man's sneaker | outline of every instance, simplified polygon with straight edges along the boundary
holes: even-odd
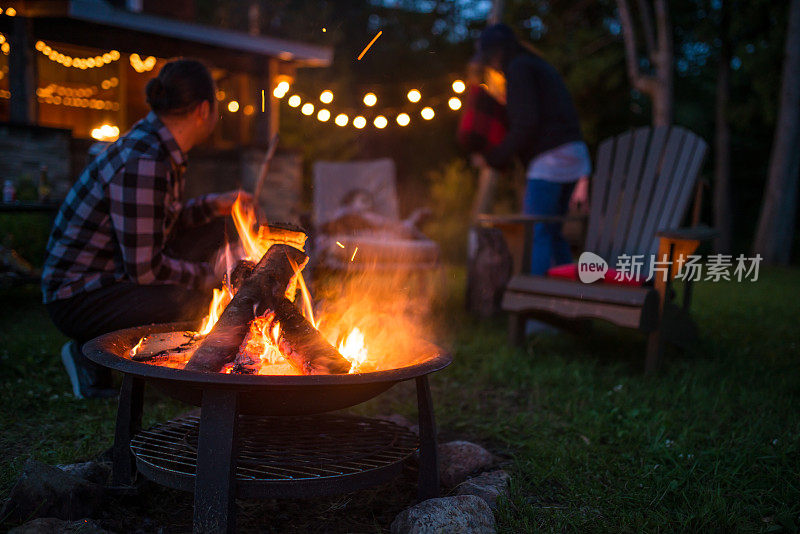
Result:
[[[71,383],[74,395],[77,399],[92,398],[109,398],[117,395],[117,390],[111,387],[111,375],[109,370],[92,362],[81,353],[77,343],[69,341],[62,347],[61,358]]]

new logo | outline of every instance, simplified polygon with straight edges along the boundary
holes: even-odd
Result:
[[[592,283],[598,280],[603,279],[608,270],[608,264],[603,258],[598,255],[591,252],[583,252],[580,256],[578,262],[578,276],[581,282],[586,283]]]

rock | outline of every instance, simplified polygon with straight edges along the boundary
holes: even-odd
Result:
[[[107,483],[111,471],[111,467],[110,463],[89,461],[81,463],[61,465],[56,466],[64,472],[77,477],[97,484],[104,485]]]
[[[85,534],[110,534],[110,532],[102,528],[96,523],[89,519],[83,519],[71,522],[55,518],[39,518],[26,523],[9,531],[9,534],[60,534],[64,533]]]
[[[471,495],[458,496],[429,499],[401,512],[394,520],[391,525],[391,534],[426,534],[430,533],[487,534],[495,532],[495,520],[491,509],[481,498]]]
[[[396,424],[400,426],[408,429],[415,434],[419,434],[419,428],[418,424],[414,423],[404,416],[400,414],[393,414],[389,415],[377,416],[376,419],[383,420]]]
[[[456,494],[461,495],[473,495],[482,498],[493,510],[496,506],[496,503],[499,496],[507,496],[510,476],[506,471],[502,470],[493,471],[484,473],[467,480],[456,487]]]
[[[13,523],[39,517],[75,520],[92,516],[98,509],[104,498],[104,489],[101,485],[81,479],[52,466],[33,460],[28,460],[24,465],[21,475],[12,489],[9,497],[0,515],[5,520]]]
[[[493,462],[492,454],[481,446],[467,441],[452,441],[438,446],[440,482],[447,487],[452,487],[464,481],[471,474],[487,469]]]

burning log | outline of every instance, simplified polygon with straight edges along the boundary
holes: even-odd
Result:
[[[253,262],[246,260],[241,260],[230,274],[229,283],[232,293],[236,293],[243,283],[252,273],[255,268],[255,264]]]
[[[287,289],[295,285],[295,265],[300,270],[308,260],[304,253],[289,245],[279,244],[271,247],[248,276],[238,275],[230,278],[243,278],[235,295],[221,315],[219,320],[186,365],[185,370],[216,372],[236,357],[254,319],[269,313],[271,323],[279,325],[279,332],[273,341],[285,358],[303,374],[343,374],[349,372],[350,364],[320,333],[302,314],[298,308],[286,297]]]
[[[233,360],[241,343],[248,331],[250,322],[258,315],[263,314],[277,299],[284,298],[286,290],[295,274],[291,261],[302,268],[309,259],[302,251],[288,245],[280,244],[271,246],[254,268],[252,274],[244,280],[236,294],[220,316],[219,320],[186,365],[185,370],[212,372],[218,372],[223,365]]]

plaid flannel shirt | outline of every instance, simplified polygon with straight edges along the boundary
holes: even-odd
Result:
[[[181,261],[164,253],[164,246],[176,230],[209,222],[213,217],[213,209],[204,197],[182,202],[186,157],[165,125],[151,112],[126,134],[106,149],[85,169],[69,192],[57,215],[47,247],[47,254],[42,277],[42,289],[45,303],[108,286],[120,281],[132,281],[141,285],[178,284],[192,288],[205,288],[215,282],[210,264]]]

